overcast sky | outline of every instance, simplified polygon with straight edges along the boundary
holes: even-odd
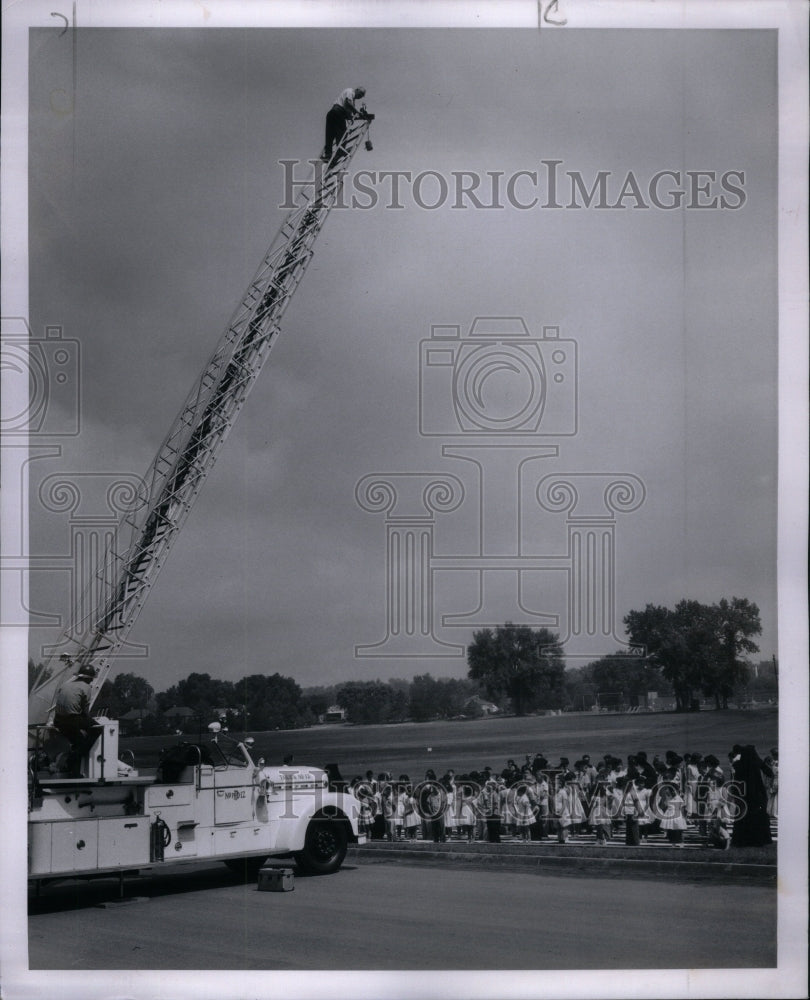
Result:
[[[744,197],[710,186],[740,208],[638,209],[630,196],[619,209],[487,209],[419,208],[405,184],[402,210],[385,208],[390,183],[380,183],[377,207],[332,212],[269,360],[130,638],[149,647],[149,658],[118,663],[163,689],[195,669],[228,679],[275,670],[309,686],[346,680],[466,673],[464,658],[430,656],[356,656],[355,647],[381,642],[386,633],[386,520],[355,500],[355,485],[370,473],[434,473],[457,476],[465,491],[457,510],[434,515],[434,549],[442,557],[477,554],[483,521],[488,555],[559,555],[567,550],[566,515],[541,510],[534,486],[550,473],[626,473],[644,484],[644,503],[615,517],[615,621],[646,604],[745,596],[761,607],[761,658],[776,654],[777,341],[776,219],[777,117],[776,34],[763,31],[579,31],[549,36],[537,31],[78,30],[75,43],[55,29],[32,32],[30,55],[30,320],[35,333],[54,323],[81,343],[81,435],[64,441],[62,458],[32,463],[32,554],[69,554],[71,525],[65,514],[43,511],[35,489],[53,473],[144,473],[283,218],[284,175],[278,160],[315,157],[322,146],[324,114],[344,86],[366,85],[374,151],[359,150],[351,169],[453,172],[540,171],[538,192],[526,176],[514,190],[523,201],[545,196],[543,160],[561,160],[562,203],[568,203],[566,172],[579,172],[589,188],[600,171],[610,171],[611,203],[631,171],[644,195],[658,170],[735,172]],[[549,325],[578,344],[578,433],[521,439],[528,462],[518,483],[507,447],[481,449],[481,466],[442,454],[442,446],[483,442],[476,434],[419,435],[420,343],[436,324],[459,325],[465,335],[476,316],[521,316],[535,338]],[[435,636],[462,648],[478,624],[507,615],[517,574],[515,564],[488,577],[482,601],[476,575],[448,568],[434,576]],[[563,573],[533,571],[520,577],[527,623],[542,624],[531,612],[558,615],[562,635],[569,625]],[[68,607],[67,573],[32,573],[31,607],[60,614]],[[102,478],[83,477],[83,514],[103,509]],[[599,635],[580,655],[612,652],[617,644]],[[32,629],[32,655],[57,632]],[[442,616],[466,614],[466,624],[443,627]],[[437,187],[424,184],[423,201],[437,201]],[[538,457],[552,443],[558,456]]]

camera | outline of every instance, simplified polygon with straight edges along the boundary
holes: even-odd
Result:
[[[62,326],[46,326],[44,339],[34,338],[25,319],[21,317],[3,317],[2,322],[2,342],[0,346],[0,365],[7,381],[3,391],[7,401],[0,425],[3,435],[75,436],[79,433],[80,411],[80,343],[76,340],[62,338]]]
[[[559,338],[559,327],[543,326],[541,337],[532,336],[522,317],[476,317],[467,335],[462,336],[460,326],[431,326],[431,337],[420,341],[420,433],[427,436],[468,435],[557,436],[574,435],[577,431],[577,345],[574,340]]]

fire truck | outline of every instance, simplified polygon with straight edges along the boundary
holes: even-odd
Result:
[[[252,758],[252,739],[237,740],[220,731],[220,723],[212,723],[210,740],[180,743],[163,752],[154,775],[144,776],[118,757],[118,721],[97,717],[98,737],[86,757],[87,777],[73,777],[36,765],[43,760],[43,749],[33,749],[29,780],[29,878],[36,881],[59,877],[136,871],[147,866],[153,869],[180,862],[220,859],[236,872],[256,873],[269,856],[293,857],[300,869],[311,874],[328,874],[339,870],[349,843],[363,843],[366,837],[358,832],[359,805],[352,795],[331,785],[326,771],[318,767],[268,766]]]
[[[329,161],[312,160],[312,179],[298,188],[295,207],[289,212],[240,303],[147,472],[139,496],[119,524],[88,587],[88,599],[81,605],[92,609],[70,625],[29,692],[28,781],[29,878],[39,885],[46,879],[130,872],[190,861],[218,859],[240,873],[255,870],[270,856],[292,857],[309,874],[328,874],[339,869],[349,844],[366,840],[358,828],[359,802],[320,767],[268,766],[255,757],[252,738],[234,739],[214,721],[205,740],[182,742],[162,752],[155,774],[141,774],[132,761],[119,759],[119,721],[97,714],[78,760],[58,751],[60,737],[53,724],[58,690],[84,667],[92,678],[88,700],[91,709],[211,468],[279,333],[280,321],[312,257],[314,243],[338,197],[349,164],[364,138],[366,150],[373,148],[367,136],[373,116],[363,109],[352,119]]]

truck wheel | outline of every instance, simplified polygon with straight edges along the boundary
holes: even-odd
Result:
[[[267,860],[267,857],[257,857],[251,856],[249,857],[235,858],[224,860],[226,867],[235,875],[247,882],[256,880],[260,870]]]
[[[314,819],[308,824],[303,850],[294,854],[296,862],[303,872],[310,874],[331,874],[339,869],[346,855],[348,840],[345,823],[341,820],[329,819]]]

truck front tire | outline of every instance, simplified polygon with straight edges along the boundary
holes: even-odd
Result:
[[[348,837],[345,819],[312,819],[307,828],[303,850],[294,854],[296,862],[302,872],[315,875],[334,873],[339,869],[346,855],[348,843]]]

